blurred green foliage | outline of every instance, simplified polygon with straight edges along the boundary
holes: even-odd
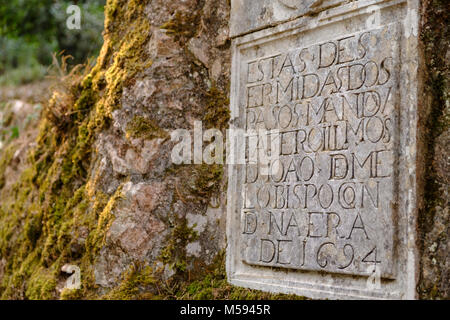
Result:
[[[101,47],[104,15],[103,11],[106,0],[80,0],[76,1],[60,0],[0,0],[0,84],[18,84],[30,82],[40,78],[45,74],[47,67],[52,61],[52,53],[64,51],[64,55],[70,55],[74,58],[68,62],[74,64],[83,63],[86,59],[97,55]],[[66,27],[66,22],[70,15],[66,13],[66,8],[72,4],[79,5],[81,13],[81,30],[71,30]]]

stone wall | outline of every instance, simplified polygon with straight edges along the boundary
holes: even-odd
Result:
[[[449,128],[450,105],[449,94],[449,76],[450,38],[448,20],[449,20],[448,11],[445,1],[422,1],[421,37],[423,54],[421,68],[422,74],[423,94],[420,100],[421,116],[419,120],[419,125],[422,130],[421,143],[422,151],[417,162],[421,164],[422,176],[420,183],[422,195],[420,202],[421,207],[419,221],[421,257],[420,280],[417,291],[422,299],[449,299],[450,295],[449,281],[450,273],[448,254],[449,254],[449,185],[450,181],[449,152],[450,133]]]
[[[71,74],[64,78],[43,112],[36,144],[28,144],[22,149],[20,161],[26,165],[16,181],[3,182],[1,209],[1,293],[3,298],[18,298],[35,299],[61,297],[69,298],[92,297],[137,298],[143,286],[147,297],[154,295],[169,296],[166,279],[177,282],[201,280],[208,266],[218,259],[225,246],[222,187],[224,168],[219,165],[173,165],[170,160],[172,146],[170,131],[181,128],[192,130],[195,120],[204,120],[204,124],[228,123],[228,110],[230,56],[228,31],[229,1],[136,1],[110,0],[105,9],[104,44],[95,67],[84,74]],[[61,270],[65,264],[81,267],[82,288],[74,291],[63,291],[67,277]],[[17,146],[11,146],[11,151],[2,154],[2,177],[7,174],[7,167],[12,164]],[[128,284],[133,280],[133,295],[118,285],[122,282]],[[105,296],[114,287],[118,289]]]

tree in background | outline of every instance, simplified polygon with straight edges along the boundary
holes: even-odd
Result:
[[[102,35],[104,15],[103,10],[106,0],[86,0],[72,1],[62,0],[58,1],[52,0],[0,0],[0,84],[5,83],[17,84],[32,81],[45,74],[46,66],[52,63],[52,53],[63,51],[74,58],[69,63],[76,64],[84,62],[87,58],[97,55],[102,43]],[[66,21],[69,16],[66,12],[67,7],[72,4],[78,5],[81,10],[81,30],[69,30],[66,25]]]

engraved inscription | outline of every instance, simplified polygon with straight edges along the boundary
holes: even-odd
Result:
[[[244,111],[248,145],[260,146],[276,140],[276,148],[265,149],[267,154],[265,161],[251,156],[252,150],[246,150],[246,162],[242,179],[241,236],[241,257],[245,263],[253,265],[365,275],[373,264],[383,277],[394,278],[395,196],[398,130],[398,68],[399,64],[396,25],[339,37],[331,40],[241,62],[240,105]]]

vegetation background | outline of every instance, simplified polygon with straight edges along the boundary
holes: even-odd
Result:
[[[0,0],[0,85],[19,85],[42,79],[47,73],[48,67],[52,62],[52,53],[61,52],[74,58],[67,61],[72,65],[83,63],[86,59],[97,56],[103,42],[102,36],[104,16],[104,7],[106,0],[80,0],[76,1],[58,0]],[[69,30],[66,26],[66,20],[70,15],[66,13],[66,8],[72,4],[78,5],[81,10],[82,29]]]

